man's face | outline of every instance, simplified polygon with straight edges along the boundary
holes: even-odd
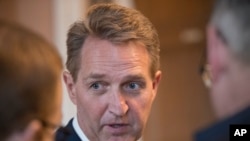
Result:
[[[210,96],[212,101],[212,105],[215,111],[215,115],[220,119],[224,119],[228,117],[233,115],[243,109],[247,105],[249,104],[248,100],[247,95],[249,95],[249,83],[247,83],[249,79],[244,66],[239,62],[238,58],[235,58],[234,54],[230,48],[231,48],[218,34],[217,29],[213,25],[209,25],[207,30],[207,34],[208,48],[207,47],[208,55],[208,59],[210,67],[210,71],[212,78],[212,83],[210,91]]]
[[[72,77],[68,74],[64,74],[66,82],[68,87],[71,99],[77,107],[77,113],[78,121],[82,130],[90,140],[109,141],[133,141],[139,139],[145,126],[151,107],[153,100],[154,100],[161,75],[160,70],[156,73],[154,78],[150,77],[150,59],[146,49],[140,42],[129,42],[125,44],[113,44],[106,40],[102,40],[92,37],[88,37],[83,46],[81,53],[81,64],[76,82],[71,81]],[[66,79],[70,77],[69,82]]]

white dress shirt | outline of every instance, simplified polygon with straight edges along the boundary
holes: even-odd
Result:
[[[77,117],[76,115],[73,120],[73,127],[77,134],[80,138],[82,141],[89,141],[89,140],[81,129],[78,122]]]

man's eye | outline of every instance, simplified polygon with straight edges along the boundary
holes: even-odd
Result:
[[[128,88],[131,89],[135,90],[133,89],[139,89],[140,88],[139,84],[135,83],[136,82],[132,82],[128,84]]]
[[[100,81],[101,82],[98,81],[96,82],[94,82],[89,85],[89,87],[90,93],[95,94],[105,94],[103,93],[107,92],[108,86],[108,84],[104,82]]]
[[[97,90],[101,88],[101,84],[97,82],[95,83],[94,83],[89,87],[94,89]]]
[[[142,86],[144,85],[139,82],[128,82],[128,83],[124,85],[124,90],[128,92],[137,92],[141,90],[141,88],[142,90],[144,86]]]

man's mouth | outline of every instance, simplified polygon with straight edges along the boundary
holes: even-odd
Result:
[[[119,128],[124,127],[129,125],[127,124],[109,124],[110,127],[115,128]]]
[[[105,130],[106,130],[114,135],[118,136],[123,134],[127,134],[129,131],[130,129],[131,131],[129,124],[121,123],[113,123],[109,124],[106,124],[106,126]]]

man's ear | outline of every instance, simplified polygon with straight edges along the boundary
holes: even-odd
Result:
[[[37,120],[32,120],[24,130],[21,134],[23,134],[17,138],[21,139],[19,140],[28,141],[34,141],[36,138],[37,133],[41,130],[42,130],[42,126],[40,122]]]
[[[222,75],[225,71],[228,65],[228,48],[226,44],[221,38],[218,34],[218,32],[216,28],[214,26],[210,25],[207,28],[207,57],[210,68],[211,69],[212,81],[216,83],[216,82]]]
[[[159,86],[162,75],[162,73],[159,69],[155,74],[155,76],[153,82],[153,89],[154,97],[155,97],[157,93],[158,87]]]
[[[75,105],[76,103],[76,94],[75,83],[74,83],[72,75],[67,71],[64,71],[63,74],[63,79],[65,84],[67,88],[67,91],[71,100]]]

